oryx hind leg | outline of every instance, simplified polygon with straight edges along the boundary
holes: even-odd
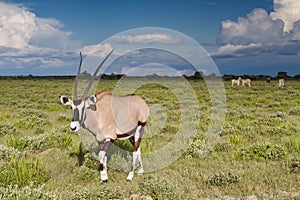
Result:
[[[132,180],[134,175],[136,162],[138,159],[140,166],[140,168],[137,173],[140,174],[141,174],[144,172],[143,167],[141,156],[140,145],[142,138],[144,130],[144,126],[140,125],[138,126],[137,127],[134,136],[130,140],[132,144],[134,147],[133,155],[132,166],[131,170],[128,175],[127,180]]]
[[[100,167],[100,171],[101,183],[106,182],[108,181],[107,168],[107,152],[108,150],[111,146],[113,142],[112,140],[108,139],[101,142],[99,142],[100,150],[99,155]]]

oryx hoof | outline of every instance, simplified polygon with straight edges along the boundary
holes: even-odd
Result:
[[[140,168],[137,173],[138,175],[142,175],[144,172],[143,168]]]
[[[102,184],[106,184],[108,181],[106,178],[105,180],[101,180],[100,184],[101,183]]]
[[[127,178],[127,181],[132,181],[133,180],[134,172],[130,172]]]

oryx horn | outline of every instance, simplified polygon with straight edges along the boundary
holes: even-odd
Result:
[[[75,80],[73,91],[73,99],[76,100],[77,100],[78,97],[77,96],[78,79],[79,79],[81,67],[82,65],[82,55],[80,51],[80,62],[77,73]]]
[[[103,60],[99,65],[90,79],[86,88],[81,98],[82,99],[86,98],[89,91],[92,85],[99,70],[108,58],[112,53],[115,50],[111,50],[111,51]]]

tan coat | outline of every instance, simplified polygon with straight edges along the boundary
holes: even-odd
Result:
[[[114,140],[121,136],[125,136],[134,131],[137,126],[141,124],[145,124],[149,116],[149,110],[148,106],[142,98],[136,95],[117,96],[107,91],[97,93],[96,98],[96,110],[86,109],[86,117],[84,123],[86,129],[93,133],[96,137],[97,141],[102,141],[108,138]]]

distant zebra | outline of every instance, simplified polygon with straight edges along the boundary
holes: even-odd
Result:
[[[285,82],[285,80],[283,79],[279,79],[278,85],[279,84],[278,86],[282,88],[284,86]]]
[[[243,87],[245,84],[249,86],[250,88],[251,86],[251,80],[249,79],[242,79],[242,83]]]
[[[238,79],[232,79],[232,87],[235,83],[236,84],[239,86],[241,79],[241,77],[238,77]]]

